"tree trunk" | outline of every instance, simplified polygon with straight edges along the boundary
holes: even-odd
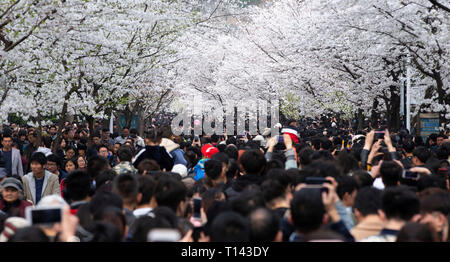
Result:
[[[40,110],[37,110],[37,115],[38,113],[37,117],[38,127],[37,138],[37,142],[36,142],[38,147],[42,145],[42,124],[41,120],[42,121],[41,117]]]
[[[391,130],[399,130],[401,125],[400,118],[400,97],[397,95],[391,95],[390,104],[390,109],[386,113],[388,120],[388,129]]]
[[[373,102],[371,113],[371,120],[370,120],[372,124],[373,127],[376,124],[379,117],[379,115],[377,111],[377,110],[379,103],[377,98],[375,98]]]
[[[53,142],[52,150],[53,154],[56,154],[60,144],[61,144],[62,138],[62,129],[63,129],[67,113],[68,109],[67,111],[68,104],[67,99],[63,105],[63,108],[61,114],[61,115],[58,121],[57,132],[57,136],[55,140]]]
[[[364,118],[363,111],[362,109],[358,109],[357,118],[358,124],[357,129],[359,130],[363,130],[364,126]]]
[[[145,126],[145,118],[144,113],[141,107],[139,107],[138,114],[138,130],[139,136],[143,137],[144,136]]]

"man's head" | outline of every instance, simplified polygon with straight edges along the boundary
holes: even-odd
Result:
[[[12,136],[9,134],[4,134],[2,138],[3,151],[10,151],[12,147],[13,141]]]
[[[249,241],[254,242],[281,242],[281,238],[280,223],[280,219],[276,213],[270,210],[263,208],[258,208],[251,213],[248,218],[249,222],[250,232],[249,237]]]
[[[47,163],[46,167],[48,171],[54,174],[57,174],[59,168],[61,168],[61,161],[59,157],[54,154],[50,154],[47,158]]]
[[[124,138],[129,136],[130,134],[130,129],[128,127],[124,127],[122,130],[122,137],[124,137]]]
[[[211,242],[245,242],[249,240],[249,233],[248,222],[242,216],[237,213],[228,211],[220,213],[217,217],[215,217],[212,223],[211,234],[210,238]]]
[[[439,134],[437,137],[436,143],[438,147],[443,143],[445,139],[448,139],[446,138],[448,137],[443,134]]]
[[[264,156],[260,150],[246,150],[242,155],[239,160],[240,164],[242,168],[245,172],[246,174],[251,173],[255,174],[259,174],[263,172],[265,168],[266,164],[266,160]]]
[[[220,161],[211,159],[207,161],[206,161],[204,165],[205,171],[205,175],[212,180],[217,180],[222,177],[222,178],[225,177],[225,168]]]
[[[139,186],[138,180],[130,173],[124,173],[117,176],[114,181],[113,187],[113,191],[122,197],[125,206],[134,208],[137,204],[139,202],[137,198],[138,194]]]
[[[357,194],[355,198],[354,207],[356,218],[360,221],[369,215],[378,215],[378,212],[381,208],[381,194],[382,194],[381,190],[377,189],[373,187],[365,187],[358,190]]]
[[[114,144],[113,149],[113,154],[117,155],[120,148],[122,144],[118,142]]]
[[[106,158],[99,156],[94,156],[90,158],[89,157],[87,168],[88,175],[93,179],[94,179],[98,176],[97,175],[106,170],[110,169],[110,166],[108,161]]]
[[[162,132],[160,129],[156,128],[150,130],[146,133],[146,135],[145,139],[146,145],[158,145],[161,143],[162,139]]]
[[[75,130],[70,128],[67,130],[67,136],[69,140],[73,140],[73,139],[75,135]]]
[[[64,194],[64,197],[69,200],[76,201],[80,201],[85,199],[88,197],[92,182],[91,179],[84,171],[77,170],[72,172],[65,178],[64,183],[66,186]]]
[[[28,134],[28,140],[31,144],[35,144],[37,140],[37,135],[36,131],[30,131]]]
[[[410,221],[414,216],[420,214],[420,202],[418,197],[415,193],[410,190],[405,186],[399,186],[395,187],[390,187],[384,190],[382,194],[382,199],[381,203],[382,207],[381,218],[388,220],[395,220],[399,221],[406,222]]]
[[[119,149],[118,153],[118,157],[121,163],[122,162],[131,162],[132,158],[132,153],[131,149],[127,146],[121,146]]]
[[[286,200],[287,194],[286,187],[283,186],[278,180],[272,179],[267,179],[262,183],[261,188],[262,193],[267,206],[270,208],[274,206],[280,201]]]
[[[290,206],[291,214],[293,223],[298,232],[305,234],[313,232],[319,229],[325,221],[325,215],[326,213],[324,205],[322,201],[321,191],[319,190],[307,188],[303,188],[295,193]]]
[[[351,207],[354,205],[355,198],[357,194],[358,189],[358,185],[356,180],[354,177],[348,176],[341,176],[343,177],[338,177],[337,181],[338,183],[337,193],[339,197],[342,201],[344,205],[344,206]]]
[[[3,200],[9,203],[15,202],[15,201],[19,199],[20,196],[23,192],[22,182],[19,180],[13,177],[8,177],[4,179],[3,179],[1,183],[1,188],[3,188],[2,192],[2,196]]]
[[[422,197],[420,202],[421,218],[420,222],[423,223],[429,224],[438,232],[442,232],[448,225],[448,220],[447,218],[450,213],[450,192],[443,190],[439,190],[431,194]],[[447,241],[446,239],[442,241]]]
[[[101,138],[99,134],[97,133],[95,134],[94,134],[92,138],[94,145],[98,146],[99,145],[101,144]]]
[[[418,146],[413,152],[413,162],[414,166],[420,166],[425,165],[425,164],[432,155],[431,156],[431,151],[427,148],[423,146]]]
[[[103,157],[107,159],[109,155],[109,151],[107,146],[103,145],[100,145],[98,148],[98,155]]]
[[[44,153],[40,152],[36,152],[34,153],[33,153],[30,159],[30,166],[32,171],[34,175],[42,174],[44,170],[45,166],[47,162],[47,159]]]
[[[52,136],[56,134],[57,130],[56,126],[54,125],[52,125],[49,129],[49,134]]]
[[[403,170],[401,166],[395,162],[393,161],[383,161],[380,168],[380,172],[383,184],[387,187],[393,186],[397,186],[399,183]]]
[[[179,215],[184,213],[184,204],[186,200],[186,196],[187,192],[185,185],[180,181],[179,181],[174,178],[166,176],[162,176],[164,177],[160,177],[155,188],[155,196],[158,206],[166,206],[170,208]]]
[[[138,189],[140,197],[138,197],[139,203],[138,201],[138,206],[141,205],[146,205],[151,203],[153,197],[154,197],[156,181],[150,176],[141,176],[138,178],[139,188],[140,189]]]
[[[102,139],[104,140],[108,140],[110,137],[110,130],[107,128],[103,128],[102,131]]]
[[[52,140],[53,142],[52,137],[48,136],[43,136],[42,139],[42,146],[47,148],[51,148],[52,142]]]

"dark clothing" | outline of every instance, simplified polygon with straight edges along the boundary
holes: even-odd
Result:
[[[240,193],[248,186],[253,184],[258,185],[262,183],[264,179],[261,175],[257,174],[246,174],[242,176],[239,176],[231,185],[231,187],[226,190],[225,193],[226,194],[228,199],[231,200],[236,198],[239,197]]]
[[[146,146],[144,151],[139,152],[136,157],[135,161],[133,163],[134,167],[137,168],[140,162],[145,159],[152,159],[156,161],[159,165],[161,170],[166,169],[166,171],[171,171],[173,167],[174,163],[174,161],[170,155],[169,155],[164,147],[158,146]]]
[[[12,175],[12,151],[8,151],[8,152],[3,151],[3,158],[5,162],[5,169],[6,169],[9,176]]]
[[[1,201],[0,199],[0,210],[11,216],[19,216],[24,218],[25,216],[25,208],[28,206],[32,206],[32,203],[28,202],[29,201],[21,200],[19,199],[14,202],[10,203],[7,202],[2,199]]]
[[[129,227],[133,224],[136,219],[136,218],[133,213],[133,212],[126,208],[123,208],[125,212],[125,216],[126,222]]]
[[[70,204],[70,210],[71,214],[76,215],[80,206],[85,205],[83,204],[87,204],[90,202],[84,201],[77,201]]]
[[[354,238],[353,237],[347,229],[344,223],[341,220],[335,223],[332,223],[326,226],[326,230],[330,230],[334,232],[339,234],[340,236],[344,237],[346,242],[354,242]],[[307,241],[307,237],[304,236],[297,233],[296,232],[294,236],[293,234],[289,240],[291,242],[303,242]]]
[[[29,173],[31,169],[30,168],[30,162],[31,156],[38,148],[39,147],[32,145],[34,144],[28,144],[24,151],[24,155],[27,161],[27,167],[24,166],[23,169],[24,174]]]
[[[404,169],[409,169],[413,167],[412,157],[407,157],[401,160],[402,165],[403,163]]]
[[[288,209],[289,208],[282,207],[280,208],[278,208],[274,210],[277,215],[279,216],[280,220],[282,220],[283,219],[285,214]]]
[[[68,174],[64,170],[60,169],[58,170],[59,172],[59,177],[58,175],[59,181],[60,185],[62,181],[62,180],[66,178]]]
[[[35,178],[36,190],[36,202],[34,203],[38,204],[41,198],[43,186],[44,181],[44,177],[40,179]]]

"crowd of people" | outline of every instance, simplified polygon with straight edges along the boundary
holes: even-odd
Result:
[[[418,135],[412,135],[406,130],[389,130],[378,122],[362,130],[342,125],[334,118],[287,120],[280,129],[280,136],[271,136],[270,129],[262,130],[259,135],[233,136],[229,135],[175,136],[167,124],[150,128],[142,138],[136,130],[125,127],[117,133],[97,125],[91,131],[86,125],[67,122],[61,131],[55,126],[42,127],[41,143],[37,144],[37,129],[29,126],[23,127],[13,124],[4,127],[1,135],[0,174],[0,242],[156,242],[160,241],[199,242],[296,242],[319,241],[364,242],[449,242],[450,200],[449,170],[450,162],[450,142],[448,130],[423,138]],[[60,221],[49,224],[30,223],[26,210],[32,207],[57,207],[63,209]],[[59,132],[63,139],[57,139]]]

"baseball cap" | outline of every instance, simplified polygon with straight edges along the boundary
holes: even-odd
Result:
[[[17,179],[12,177],[6,177],[1,183],[1,185],[3,188],[12,187],[16,189],[21,192],[23,191],[21,182]]]
[[[205,144],[207,145],[204,145],[201,149],[202,154],[207,158],[212,158],[210,157],[216,153],[219,153],[219,150],[215,147],[210,144]]]

